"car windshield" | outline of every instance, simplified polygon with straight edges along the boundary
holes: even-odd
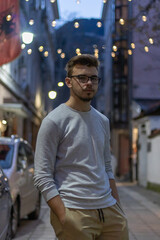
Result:
[[[3,169],[7,169],[10,168],[10,167],[12,163],[12,159],[14,147],[13,145],[1,144],[0,145],[0,165]]]

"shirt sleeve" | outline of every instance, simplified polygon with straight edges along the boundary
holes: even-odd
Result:
[[[59,142],[59,137],[58,128],[55,123],[51,120],[46,118],[42,122],[41,126],[38,133],[36,145],[35,156],[34,163],[35,161],[35,166],[34,181],[35,185],[40,191],[43,195],[44,199],[47,201],[52,198],[59,194],[54,179],[54,170],[56,158],[58,144]]]
[[[110,144],[110,130],[109,121],[107,118],[106,131],[106,136],[105,147],[104,151],[105,151],[104,155],[105,153],[105,166],[106,172],[108,175],[109,179],[115,179],[114,176],[112,169],[111,163],[111,159]]]

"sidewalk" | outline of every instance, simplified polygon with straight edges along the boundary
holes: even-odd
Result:
[[[121,201],[121,203],[126,214],[128,221],[130,236],[129,240],[160,240],[160,194],[146,189],[138,186],[134,183],[122,183],[118,182],[117,185]]]
[[[134,183],[117,182],[118,190],[123,208],[126,214],[128,220],[130,240],[160,240],[160,194],[146,189],[138,186]],[[28,220],[26,219],[22,220],[16,236],[15,240],[56,240],[54,232],[50,224],[49,217],[49,208],[43,199],[42,204],[41,215],[39,219],[35,221]]]

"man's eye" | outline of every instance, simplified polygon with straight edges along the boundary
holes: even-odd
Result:
[[[81,80],[85,80],[87,78],[84,76],[79,76],[80,81]]]

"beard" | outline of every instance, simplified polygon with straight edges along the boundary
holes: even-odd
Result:
[[[77,92],[72,88],[72,90],[75,96],[81,100],[81,101],[85,102],[89,102],[93,99],[95,94],[92,95],[94,96],[90,96],[90,93],[86,94],[89,96],[87,97],[83,97]]]

